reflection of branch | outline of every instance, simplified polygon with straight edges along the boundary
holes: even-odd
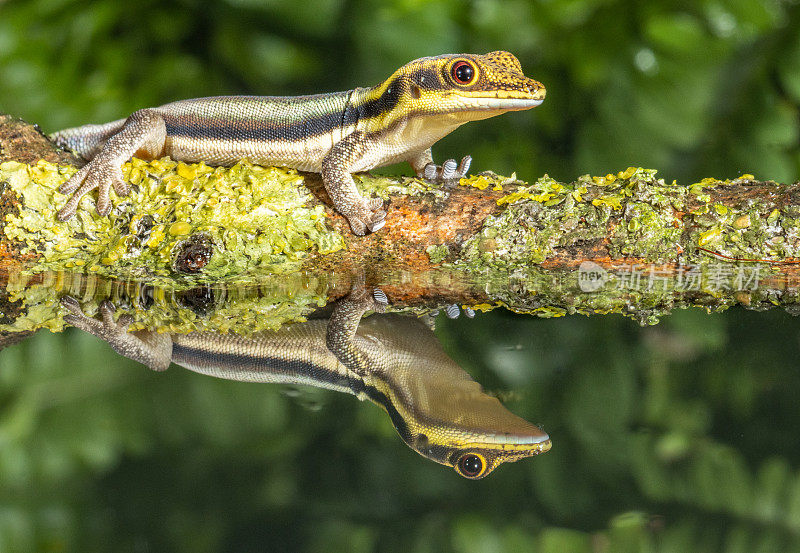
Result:
[[[272,273],[339,272],[366,266],[394,302],[400,299],[412,304],[439,293],[452,302],[493,305],[503,303],[516,310],[551,315],[575,312],[634,312],[645,322],[677,306],[725,307],[736,302],[756,307],[794,304],[800,270],[800,186],[756,181],[747,175],[732,181],[705,180],[687,187],[663,183],[652,171],[631,169],[604,177],[582,177],[571,183],[560,183],[545,176],[532,185],[492,175],[474,176],[451,188],[435,189],[415,179],[363,175],[360,188],[389,199],[386,229],[365,237],[352,236],[345,221],[331,209],[318,176],[241,164],[233,168],[213,168],[162,161],[131,163],[125,171],[136,192],[117,200],[111,219],[95,217],[92,200],[84,200],[79,215],[65,224],[55,221],[55,212],[65,199],[54,190],[67,176],[62,169],[77,163],[27,126],[0,116],[0,161],[20,160],[0,166],[2,188],[0,260],[31,259],[51,269],[77,268],[116,277],[140,277],[179,287]],[[400,271],[428,275],[400,281],[385,275]],[[39,157],[61,165],[33,164]],[[432,276],[430,271],[444,267],[448,272]]]

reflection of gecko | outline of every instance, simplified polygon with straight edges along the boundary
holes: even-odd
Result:
[[[114,322],[114,305],[106,301],[100,307],[102,321],[85,316],[76,300],[66,296],[61,302],[69,312],[65,317],[66,322],[104,339],[119,353],[157,370],[164,370],[173,362],[196,372],[236,381],[304,384],[351,393],[362,399],[368,399],[385,409],[403,440],[420,454],[436,462],[454,467],[458,473],[467,478],[483,478],[502,463],[539,454],[550,449],[552,441],[542,430],[511,413],[495,398],[485,394],[480,386],[445,354],[432,331],[417,319],[393,314],[375,314],[359,322],[366,309],[382,310],[382,306],[366,293],[355,293],[337,304],[329,321],[320,319],[286,326],[275,332],[262,332],[247,338],[231,334],[200,332],[185,334],[161,334],[154,331],[127,331],[131,318],[124,315]]]
[[[485,55],[462,54],[424,58],[408,63],[376,87],[310,96],[286,97],[233,96],[185,100],[138,111],[127,118],[101,125],[88,125],[56,132],[52,138],[58,143],[90,161],[61,187],[62,194],[74,193],[58,214],[62,221],[73,216],[83,195],[98,187],[97,211],[104,215],[110,213],[110,187],[123,197],[128,191],[120,166],[134,155],[150,159],[166,155],[181,161],[204,161],[213,165],[231,165],[244,158],[263,165],[279,165],[320,173],[335,208],[346,217],[355,235],[378,230],[384,225],[385,213],[380,199],[364,199],[359,193],[350,174],[407,160],[418,175],[441,182],[466,175],[470,159],[467,155],[458,167],[453,159],[438,167],[433,162],[430,146],[462,124],[512,111],[529,109],[539,105],[546,95],[543,85],[523,74],[518,60],[509,52],[492,52]]]

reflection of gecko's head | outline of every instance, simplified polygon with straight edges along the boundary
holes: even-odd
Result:
[[[428,459],[454,468],[463,477],[477,479],[486,476],[502,463],[515,461],[548,451],[551,447],[550,438],[543,430],[508,411],[498,399],[485,393],[480,385],[476,382],[445,353],[431,329],[415,318],[392,315],[371,316],[362,321],[359,333],[369,346],[362,349],[370,360],[366,365],[375,369],[364,374],[364,395],[385,409],[398,433],[410,447]]]
[[[367,392],[367,396],[386,410],[399,434],[410,447],[426,458],[454,468],[461,476],[472,479],[482,479],[502,463],[515,461],[549,451],[552,444],[549,436],[543,430],[508,411],[497,399],[484,393],[479,384],[468,378],[433,382],[428,371],[422,370],[413,387],[406,388],[397,394],[398,388],[391,389],[391,394],[380,393],[374,388]]]
[[[446,401],[438,405],[440,414],[444,412],[442,408],[454,408],[447,420],[439,418],[426,429],[423,420],[416,421],[424,424],[409,424],[411,438],[408,442],[410,446],[422,455],[437,462],[453,467],[460,476],[472,479],[479,479],[486,476],[502,463],[515,461],[543,453],[551,449],[551,441],[548,435],[538,427],[516,416],[504,408],[497,399],[486,395],[481,392],[479,396],[463,396],[452,402]]]

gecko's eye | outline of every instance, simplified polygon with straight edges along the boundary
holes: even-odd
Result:
[[[486,463],[482,456],[472,453],[468,453],[461,456],[456,463],[457,472],[467,478],[479,478],[483,473],[486,467]]]
[[[456,83],[463,85],[470,85],[474,80],[476,75],[476,71],[474,67],[470,62],[461,60],[452,65],[451,74]]]

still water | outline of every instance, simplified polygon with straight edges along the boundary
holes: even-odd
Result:
[[[373,282],[361,275],[292,276],[236,286],[170,290],[133,282],[110,282],[74,274],[6,275],[3,329],[44,328],[33,335],[6,332],[0,364],[0,543],[3,551],[241,551],[246,550],[353,551],[794,551],[800,524],[800,450],[797,445],[800,385],[795,364],[800,338],[800,324],[785,312],[677,310],[652,327],[618,315],[530,317],[478,304],[451,304],[458,284],[439,278],[438,295],[410,300],[401,293],[409,279]]]

